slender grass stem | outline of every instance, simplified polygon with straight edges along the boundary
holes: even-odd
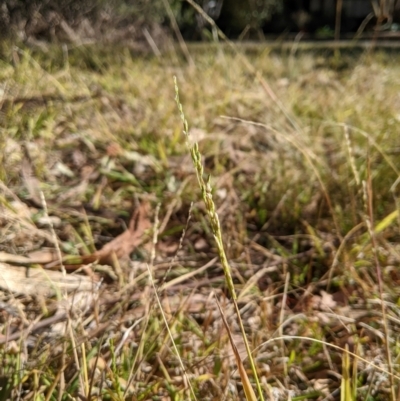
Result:
[[[176,77],[174,77],[175,91],[176,96],[175,98],[183,125],[183,132],[185,136],[187,145],[192,159],[203,200],[205,204],[211,227],[216,244],[218,253],[223,269],[228,290],[233,302],[238,319],[242,337],[244,342],[258,392],[260,400],[264,400],[263,394],[261,386],[254,361],[246,335],[237,302],[237,297],[232,277],[231,270],[225,251],[223,243],[221,226],[214,202],[212,196],[212,189],[209,176],[204,180],[204,171],[201,159],[201,155],[197,142],[191,144],[190,139],[188,124],[184,114],[182,104],[180,103],[179,90]]]

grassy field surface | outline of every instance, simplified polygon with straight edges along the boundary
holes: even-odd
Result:
[[[240,313],[265,400],[312,400],[371,401],[400,400],[400,352],[400,56],[393,52],[358,50],[272,50],[264,47],[236,53],[225,48],[189,49],[191,64],[174,52],[158,56],[138,56],[125,49],[55,48],[42,52],[3,46],[0,64],[0,400],[243,400],[245,387],[227,328],[251,381],[255,382],[234,310],[234,295],[229,291],[217,244],[225,246]],[[222,234],[222,243],[215,242],[213,222],[209,218],[188,147],[197,142],[207,188],[203,196],[212,195]],[[189,128],[186,139],[175,97],[174,75]]]

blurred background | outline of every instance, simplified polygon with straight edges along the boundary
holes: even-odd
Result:
[[[74,42],[91,41],[136,43],[154,41],[159,47],[167,33],[174,37],[179,29],[185,40],[196,41],[204,41],[213,38],[209,26],[204,19],[188,2],[180,0],[38,0],[2,0],[0,8],[0,33],[2,37],[14,38],[32,44],[43,42]],[[197,4],[211,17],[229,38],[238,40],[291,39],[299,34],[304,38],[318,40],[335,39],[370,38],[398,39],[400,35],[400,1],[394,0],[197,0]]]

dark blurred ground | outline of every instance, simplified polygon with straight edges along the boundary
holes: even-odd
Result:
[[[34,44],[46,42],[67,43],[96,42],[132,44],[151,44],[160,47],[165,37],[175,38],[179,30],[185,40],[196,41],[213,39],[213,34],[204,17],[197,12],[189,2],[178,0],[139,0],[134,2],[126,0],[2,0],[0,7],[0,36]],[[323,40],[330,39],[367,37],[391,39],[398,39],[400,30],[400,2],[391,0],[383,0],[376,2],[365,0],[349,0],[343,1],[321,0],[196,0],[206,14],[211,17],[230,39],[249,40],[264,40],[265,37],[284,40],[301,39]]]

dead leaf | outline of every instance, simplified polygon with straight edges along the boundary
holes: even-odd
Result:
[[[6,252],[0,252],[0,263],[9,263],[19,265],[31,264],[32,262],[29,258],[24,256],[12,254],[10,254]]]
[[[67,291],[67,292],[79,290],[80,291],[91,291],[95,286],[94,281],[86,276],[70,275],[64,275],[60,272],[56,271],[49,271],[39,268],[26,268],[13,266],[6,263],[0,262],[0,288],[11,292],[15,294],[52,296],[58,292]]]
[[[28,157],[23,160],[21,164],[21,169],[22,179],[27,190],[29,195],[29,199],[32,201],[35,206],[41,207],[42,203],[40,197],[40,183],[38,179],[34,175],[34,171],[31,163]]]
[[[238,369],[245,394],[247,401],[256,401],[257,398],[253,389],[245,368],[243,364],[242,359],[235,343],[233,336],[221,307],[217,300],[216,300],[222,319],[224,325],[227,331],[233,353],[234,353]],[[237,302],[234,299],[233,302]]]
[[[103,246],[103,248],[90,255],[76,256],[67,256],[63,258],[64,268],[68,271],[73,271],[84,265],[96,262],[101,265],[115,266],[115,260],[120,260],[128,257],[137,246],[142,243],[144,236],[146,230],[151,227],[151,223],[148,217],[150,206],[148,202],[145,202],[135,210],[131,217],[128,229],[108,243]],[[53,259],[53,261],[43,266],[47,269],[59,268],[60,263],[58,259]]]
[[[107,155],[111,157],[116,157],[122,154],[123,152],[123,150],[119,144],[115,142],[111,143],[107,146],[106,151]]]
[[[30,252],[27,256],[11,254],[6,252],[0,252],[0,262],[12,264],[17,265],[22,265],[43,264],[48,263],[54,260],[57,256],[56,250],[49,248],[42,248],[41,250]]]
[[[159,241],[157,244],[157,249],[159,253],[166,255],[174,255],[177,251],[179,247],[179,243],[175,241],[176,242],[166,240],[164,241]]]
[[[96,261],[101,264],[113,264],[114,258],[120,259],[127,258],[132,252],[143,240],[145,231],[151,227],[151,223],[148,217],[150,206],[148,202],[145,202],[133,213],[127,230],[111,241],[103,246],[103,248],[90,255],[82,257],[83,263],[90,263]]]
[[[202,238],[197,239],[194,243],[194,249],[199,252],[207,250],[209,247],[208,243],[207,242],[204,238],[200,237]]]
[[[322,290],[323,291],[320,291],[321,296],[315,295],[313,296],[312,301],[312,305],[313,309],[318,309],[324,311],[330,311],[335,308],[337,304],[333,298],[332,294],[330,294]]]
[[[52,248],[48,248],[42,247],[40,250],[29,252],[27,256],[31,261],[31,263],[44,264],[48,263],[54,260],[58,257],[56,249]]]

